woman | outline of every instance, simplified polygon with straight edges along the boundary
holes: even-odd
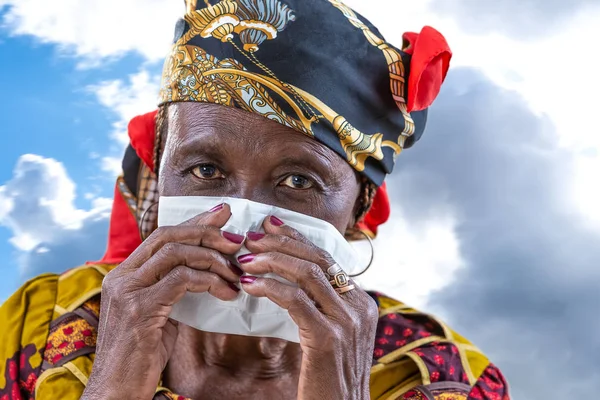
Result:
[[[434,317],[419,312],[381,294],[335,288],[325,273],[336,261],[276,217],[264,220],[264,234],[249,232],[243,236],[220,230],[232,214],[225,203],[180,225],[156,230],[156,206],[160,196],[218,196],[243,198],[296,211],[327,221],[351,239],[363,233],[374,237],[377,226],[386,219],[389,207],[382,184],[386,174],[391,172],[398,153],[418,140],[424,129],[427,108],[435,98],[447,71],[450,52],[442,36],[431,28],[406,36],[402,51],[385,42],[375,28],[337,0],[232,0],[201,4],[188,0],[186,16],[177,24],[173,49],[165,64],[159,111],[135,118],[129,128],[131,143],[123,161],[124,175],[117,180],[108,249],[103,260],[57,275],[43,275],[29,282],[1,307],[1,361],[0,400],[28,398],[49,399],[216,399],[220,398],[243,399],[509,399],[504,377],[479,350]],[[299,327],[300,344],[274,339],[201,332],[168,319],[171,308],[187,292],[207,292],[224,301],[235,299],[240,285],[252,296],[266,297],[287,310]],[[225,256],[238,252],[243,243],[252,253],[232,265]],[[262,275],[271,271],[298,285],[293,287],[272,279],[243,274]]]

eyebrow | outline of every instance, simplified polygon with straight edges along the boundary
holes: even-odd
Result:
[[[186,159],[195,156],[200,152],[204,155],[214,158],[218,158],[223,156],[226,150],[223,146],[216,143],[216,139],[210,139],[210,133],[203,134],[189,134],[182,138],[178,137],[173,139],[174,141],[172,149],[172,156],[176,153],[182,159]]]
[[[315,139],[310,139],[311,141],[304,142],[296,151],[284,154],[274,163],[278,167],[282,166],[295,167],[307,170],[311,170],[322,176],[337,179],[341,172],[331,168],[334,162],[333,158],[339,158],[340,156],[327,148]],[[233,135],[240,134],[231,127],[226,125],[219,128],[219,132],[215,133],[216,128],[211,126],[195,127],[190,129],[198,133],[189,132],[184,138],[177,138],[176,140],[174,152],[178,154],[180,160],[191,158],[199,154],[217,160],[221,159],[227,155],[228,149],[218,143],[218,139],[211,139],[211,135]],[[301,135],[298,133],[294,132],[289,135]],[[307,162],[308,159],[312,159],[312,163]],[[261,133],[256,132],[257,135]]]

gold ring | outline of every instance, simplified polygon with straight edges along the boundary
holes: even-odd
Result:
[[[335,264],[330,267],[326,271],[329,282],[333,287],[339,294],[347,292],[354,289],[356,287],[350,284],[350,279],[348,275],[338,264]]]
[[[341,294],[352,290],[356,288],[355,287],[354,285],[350,285],[340,288],[335,288],[335,291],[339,294]]]

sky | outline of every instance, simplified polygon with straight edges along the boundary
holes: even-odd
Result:
[[[400,155],[394,174],[387,179],[394,212],[375,242],[375,263],[360,281],[365,288],[379,290],[424,310],[436,313],[486,352],[508,377],[514,399],[554,399],[589,398],[600,391],[600,288],[600,130],[597,123],[597,95],[600,89],[595,50],[600,33],[600,3],[596,0],[423,0],[416,2],[400,0],[345,1],[377,26],[389,42],[400,44],[404,31],[419,31],[424,24],[434,26],[446,36],[454,53],[451,70],[436,104],[430,109],[428,130],[418,144]],[[43,272],[58,272],[100,257],[104,251],[113,186],[125,144],[128,119],[155,108],[160,70],[183,2],[158,0],[91,0],[84,2],[56,0],[48,8],[33,0],[0,0],[0,135],[5,143],[0,149],[0,302],[28,279]]]

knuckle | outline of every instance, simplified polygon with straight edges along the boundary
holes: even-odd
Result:
[[[205,255],[211,266],[213,266],[217,264],[221,264],[223,263],[225,258],[224,257],[221,253],[215,250],[211,249],[205,249]]]
[[[180,265],[173,268],[169,274],[171,280],[177,282],[186,279],[186,278],[188,274],[188,268],[185,267]]]
[[[165,226],[161,226],[154,230],[150,235],[144,242],[145,243],[152,248],[160,248],[162,244],[164,244],[172,234],[173,231],[173,227]]]
[[[116,274],[113,270],[108,273],[104,278],[102,282],[101,288],[102,298],[119,298],[119,293],[127,293],[126,286],[126,280],[120,276]]]
[[[318,264],[323,267],[329,267],[335,264],[335,262],[329,253],[321,249],[319,249],[317,253],[317,264]]]
[[[126,308],[131,319],[134,320],[138,320],[143,318],[145,314],[144,308],[143,307],[141,303],[135,299],[131,299],[128,303]]]
[[[320,266],[316,264],[312,263],[310,263],[308,267],[305,269],[305,273],[308,279],[312,281],[322,281],[324,276],[324,274]]]
[[[340,342],[345,340],[345,336],[343,331],[340,329],[335,329],[335,328],[329,330],[329,334],[330,340],[334,341],[335,342]]]
[[[177,252],[179,248],[179,246],[177,243],[169,242],[164,245],[163,246],[160,251],[161,256],[166,257],[170,257],[174,256]]]
[[[281,246],[287,246],[291,244],[293,240],[293,239],[287,236],[283,235],[279,235],[277,238],[277,240]]]
[[[216,274],[210,273],[205,276],[204,279],[208,280],[211,284],[212,285],[222,283],[222,279],[218,276]]]
[[[355,313],[348,313],[347,317],[346,317],[349,322],[350,320],[351,325],[355,327],[359,327],[360,326],[365,322],[364,320],[359,314]]]
[[[366,311],[365,309],[366,316],[369,321],[375,321],[379,319],[379,309],[374,299],[367,295],[366,304]]]
[[[112,297],[113,291],[114,282],[114,278],[111,277],[109,272],[109,275],[108,273],[104,279],[103,279],[101,287],[102,296],[103,298]]]
[[[305,236],[298,231],[292,228],[289,234],[289,235],[292,239],[296,241],[307,245],[314,246],[312,242],[308,240]]]
[[[290,303],[290,308],[294,307],[295,308],[305,308],[307,304],[310,300],[309,301],[308,297],[304,291],[300,289],[296,289],[294,292],[292,299]]]
[[[154,230],[148,239],[152,238],[156,240],[157,240],[166,236],[168,236],[172,229],[168,226],[161,226]]]
[[[352,325],[356,325],[357,321],[355,319],[355,314],[351,312],[350,311],[347,307],[341,307],[341,308],[338,315],[340,319],[340,321],[347,323],[351,323]]]
[[[290,228],[289,232],[289,236],[295,240],[301,240],[304,238],[297,230],[293,229]]]
[[[220,236],[220,230],[216,227],[209,225],[198,225],[194,227],[194,232],[198,239],[198,244],[201,248],[205,245],[206,239],[212,235]]]
[[[285,256],[282,254],[278,252],[268,252],[260,254],[262,258],[263,257],[270,262],[268,264],[270,269],[272,267],[271,262],[277,264],[280,264],[284,262]]]

